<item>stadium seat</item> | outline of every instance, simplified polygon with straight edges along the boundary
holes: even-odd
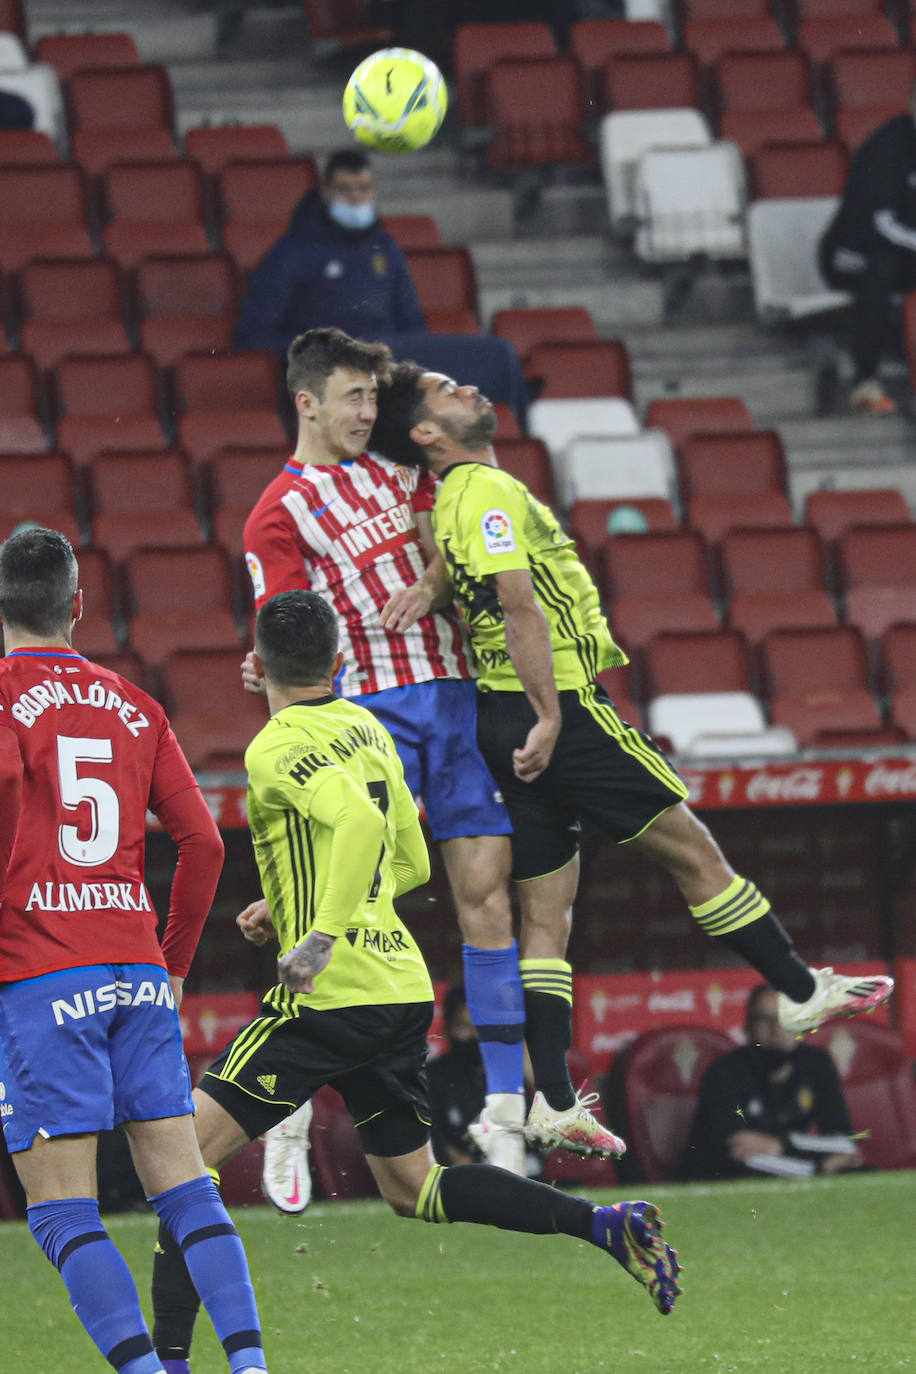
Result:
[[[185,151],[187,156],[196,162],[206,176],[217,176],[230,162],[285,161],[291,156],[286,138],[281,128],[274,124],[235,124],[229,125],[194,127],[185,132]]]
[[[318,167],[310,156],[273,161],[233,161],[226,165],[219,177],[219,198],[223,245],[244,272],[254,269],[274,242],[285,233],[293,210],[303,195],[319,185]]]
[[[86,130],[162,128],[171,131],[174,114],[171,85],[166,68],[161,65],[148,63],[111,68],[80,70],[72,75],[67,84],[67,101],[68,119],[71,135]]]
[[[33,128],[53,139],[60,151],[64,153],[66,146],[66,120],[63,97],[57,77],[52,67],[44,63],[35,63],[22,70],[6,70],[3,74],[3,91],[20,96],[30,104],[34,111]]]
[[[645,727],[644,716],[633,695],[634,672],[631,664],[603,670],[598,675],[596,680],[608,694],[618,714],[625,721],[641,729]]]
[[[773,11],[769,0],[680,0],[678,11],[684,17],[705,20],[714,19],[718,20],[731,18],[740,19],[762,18],[769,16]]]
[[[55,165],[60,163],[60,153],[54,141],[48,134],[32,129],[0,130],[0,169],[11,166],[34,165]]]
[[[850,156],[854,155],[861,144],[882,124],[899,115],[900,111],[898,106],[882,106],[845,107],[836,111],[834,118],[834,125],[836,136],[843,144]]]
[[[464,126],[486,127],[485,74],[495,61],[507,57],[548,57],[556,54],[557,48],[551,29],[546,23],[536,22],[514,23],[476,23],[459,25],[455,30],[452,57],[459,121]]]
[[[716,93],[720,112],[718,128],[720,138],[734,140],[745,155],[752,155],[767,143],[792,143],[817,141],[823,133],[811,103],[811,75],[806,58],[795,49],[780,52],[762,53],[749,52],[727,53],[715,66]]]
[[[391,29],[373,22],[369,0],[304,0],[309,36],[312,41],[320,40],[332,42],[345,48],[369,48],[383,46],[391,42],[395,35]]]
[[[796,42],[813,64],[827,64],[839,53],[849,49],[875,51],[899,49],[899,40],[893,25],[883,13],[876,12],[853,14],[845,13],[803,18],[798,27]]]
[[[19,273],[17,297],[22,324],[21,347],[44,369],[52,368],[69,354],[112,354],[130,352],[131,343],[125,328],[119,275],[116,265],[109,259],[100,258],[82,261],[58,260],[32,260]]]
[[[181,648],[240,650],[241,638],[233,613],[232,579],[227,554],[214,547],[143,549],[132,552],[125,564],[130,644],[146,664],[161,664],[172,653]]]
[[[578,400],[554,400],[536,401],[528,408],[528,432],[546,444],[553,457],[561,453],[571,441],[581,436],[634,435],[639,434],[639,426],[635,411],[628,401],[618,398],[586,398]]]
[[[773,723],[789,725],[802,747],[813,745],[820,732],[844,730],[875,730],[881,728],[881,718],[876,702],[869,692],[866,649],[861,635],[848,625],[831,629],[777,630],[768,635],[763,646],[763,663]]]
[[[287,443],[287,437],[278,413],[279,394],[277,364],[272,354],[252,351],[217,357],[205,353],[184,355],[174,370],[179,444],[195,463],[204,462],[224,447],[280,447]]]
[[[916,684],[899,688],[891,694],[889,701],[889,709],[888,716],[890,724],[902,730],[906,740],[910,743],[916,742]]]
[[[875,120],[871,127],[905,108],[916,70],[916,57],[912,52],[900,50],[895,52],[840,52],[829,65],[829,87],[835,114],[836,131],[839,137],[852,150],[851,133],[862,130],[861,120],[866,118],[869,111],[874,112]],[[847,118],[855,109],[863,113],[855,125]]]
[[[643,648],[660,632],[681,630],[716,631],[720,623],[709,595],[705,545],[696,532],[678,532],[619,535],[610,540],[606,551],[607,591],[612,600],[610,620],[615,636],[630,650]]]
[[[190,546],[204,538],[194,510],[194,495],[187,458],[176,451],[149,453],[104,453],[93,459],[90,472],[93,545],[105,549],[114,563],[121,562],[134,550],[146,546]]]
[[[658,20],[632,21],[613,19],[586,19],[574,22],[569,33],[569,50],[578,61],[585,77],[587,99],[594,104],[599,104],[601,96],[601,73],[608,60],[615,56],[645,53],[671,53],[671,40],[665,25]]]
[[[635,211],[635,179],[639,159],[647,152],[656,147],[708,147],[713,139],[705,116],[695,109],[666,108],[645,110],[615,110],[602,116],[599,127],[599,154],[603,177],[607,191],[612,228],[620,234],[632,230]]]
[[[111,653],[92,654],[93,661],[110,671],[117,673],[128,681],[137,685],[154,696],[148,674],[140,658],[135,654],[129,651],[119,651]]]
[[[916,623],[909,624],[903,623],[890,626],[881,637],[881,656],[885,686],[889,693],[902,688],[916,687]]]
[[[77,72],[90,69],[123,68],[140,65],[141,59],[135,40],[129,32],[106,32],[66,33],[47,34],[40,38],[35,48],[36,60],[52,65],[60,81],[67,81]]]
[[[748,527],[791,528],[794,524],[791,508],[785,494],[776,491],[738,492],[701,493],[689,501],[686,512],[686,524],[691,528],[699,530],[710,545],[718,544],[725,535],[733,530]]]
[[[499,438],[518,438],[522,437],[517,417],[513,409],[507,404],[503,402],[494,402],[494,409],[498,424],[498,432]]]
[[[97,454],[104,451],[162,450],[167,446],[158,415],[158,380],[152,360],[136,353],[122,357],[86,355],[62,359],[54,374],[54,390],[58,421],[57,430],[59,446],[80,466],[84,466]]]
[[[490,322],[491,333],[511,344],[524,365],[532,348],[543,343],[594,341],[600,338],[591,312],[582,305],[532,308],[508,308],[495,311]]]
[[[728,621],[731,627],[742,631],[752,643],[757,643],[776,627],[803,628],[836,625],[836,611],[824,585],[824,564],[822,547],[815,531],[806,528],[733,531],[724,536],[720,546],[724,579],[729,596]]]
[[[205,651],[188,648],[171,654],[162,666],[163,697],[175,733],[192,767],[197,770],[206,769],[209,761],[215,757],[225,760],[234,756],[238,769],[242,768],[245,749],[268,719],[265,700],[241,690],[238,650],[233,649]]]
[[[79,551],[79,584],[84,594],[83,615],[74,629],[74,646],[77,651],[94,659],[99,655],[117,653],[121,648],[120,636],[116,631],[116,610],[111,564],[105,551],[90,548]]]
[[[741,433],[753,431],[755,427],[746,403],[738,396],[656,398],[648,405],[645,416],[645,427],[665,430],[675,448],[679,448],[684,441],[694,435],[708,435],[718,433]]]
[[[916,524],[909,520],[902,524],[849,529],[840,539],[838,548],[839,560],[844,586],[848,589],[863,586],[916,586]]]
[[[684,109],[700,109],[701,99],[698,63],[694,56],[686,51],[666,54],[636,54],[613,57],[606,63],[601,77],[600,106],[602,111]]]
[[[722,630],[711,633],[686,633],[670,632],[656,635],[648,645],[645,657],[647,693],[652,697],[675,693],[748,692],[752,690],[749,648],[743,636],[732,630]]]
[[[636,229],[633,248],[638,258],[649,263],[671,263],[689,260],[700,254],[713,259],[741,258],[746,255],[743,224],[746,195],[744,167],[737,145],[722,139],[705,148],[649,149],[637,163],[634,194]]]
[[[682,499],[685,503],[698,495],[750,494],[764,492],[786,493],[786,461],[784,447],[779,433],[774,430],[755,430],[746,432],[695,433],[681,442],[677,461],[679,482]]]
[[[57,453],[18,455],[4,452],[0,454],[0,539],[5,539],[21,521],[31,520],[61,530],[76,544],[82,544],[82,514],[71,464],[65,455]]]
[[[4,30],[0,30],[0,72],[15,71],[24,71],[30,66],[25,46],[20,38],[14,33]]]
[[[417,214],[383,216],[381,223],[383,227],[395,240],[403,250],[422,248],[437,248],[443,246],[441,231],[435,218],[429,215]]]
[[[848,294],[828,287],[820,275],[817,263],[817,245],[828,223],[833,218],[838,202],[836,197],[798,197],[789,199],[757,200],[750,205],[747,216],[748,246],[756,312],[762,323],[774,323],[788,319],[798,319],[845,306],[851,298]]]
[[[675,494],[674,458],[669,441],[661,431],[646,431],[633,436],[598,435],[577,437],[566,446],[561,455],[553,454],[554,484],[560,504],[568,508],[576,501],[588,499],[630,499],[634,497],[658,497],[670,501]]]
[[[156,127],[137,129],[123,128],[77,131],[72,137],[71,142],[74,161],[90,176],[99,177],[117,164],[159,163],[178,160],[179,152],[169,129]]]
[[[207,350],[224,351],[231,346],[238,312],[239,286],[233,259],[226,253],[209,253],[195,256],[152,257],[141,260],[134,275],[134,295],[140,335],[140,347],[162,367],[174,365],[185,353]]]
[[[695,55],[703,67],[710,67],[725,55],[753,52],[757,54],[785,51],[786,41],[781,29],[770,13],[749,17],[734,16],[711,18],[688,18],[682,26],[682,40],[684,48]]]
[[[583,133],[585,114],[582,76],[576,59],[566,54],[552,57],[525,58],[517,57],[500,59],[488,69],[485,79],[486,122],[495,135],[486,145],[487,165],[494,169],[507,171],[551,165],[592,166],[595,161],[595,150]],[[545,109],[542,94],[549,90],[549,108]]]
[[[836,1023],[823,1029],[819,1042],[832,1054],[839,1070],[860,1149],[867,1166],[879,1169],[902,1169],[916,1167],[916,1092],[910,1059],[897,1031],[859,1018]]]
[[[857,16],[864,16],[884,10],[883,0],[795,0],[796,12],[800,22],[810,18]]]
[[[844,490],[814,490],[807,495],[804,510],[804,523],[815,528],[824,543],[834,542],[854,525],[902,525],[911,520],[909,508],[901,490],[894,488],[869,488]]]
[[[172,162],[115,165],[103,178],[103,199],[106,224],[103,233],[106,250],[122,267],[135,268],[142,258],[154,255],[206,253],[210,246],[205,224],[203,186],[200,172],[192,162],[176,160]]]
[[[433,333],[478,333],[480,326],[477,311],[477,280],[472,257],[467,247],[436,247],[407,250],[405,255],[409,269],[429,331]]]
[[[331,1087],[325,1085],[312,1098],[314,1113],[310,1137],[310,1154],[312,1167],[323,1197],[330,1201],[346,1198],[376,1196],[378,1192],[351,1118],[341,1098]]]
[[[619,1058],[615,1071],[621,1086],[624,1116],[615,1118],[628,1143],[627,1168],[620,1170],[649,1183],[676,1179],[686,1147],[703,1076],[713,1061],[736,1047],[726,1033],[710,1028],[687,1025],[656,1028],[639,1034]]]
[[[35,257],[87,258],[94,255],[95,248],[87,226],[87,198],[85,181],[78,168],[69,165],[13,166],[0,169],[0,269],[7,271],[16,270]]]
[[[37,371],[31,359],[21,356],[0,357],[0,453],[18,455],[45,453],[51,448],[44,421],[43,402]]]
[[[657,738],[666,741],[673,752],[684,758],[701,758],[708,755],[738,757],[751,754],[765,756],[795,752],[795,736],[789,738],[782,729],[771,735],[761,702],[749,692],[711,692],[666,694],[649,701],[647,708],[648,730]]]
[[[244,523],[264,489],[281,471],[289,455],[287,446],[263,449],[244,449],[226,448],[212,455],[209,464],[209,500],[211,512],[214,539],[232,554],[241,556],[244,550],[242,538]]]
[[[525,371],[530,382],[537,388],[538,399],[559,399],[577,397],[631,397],[631,373],[629,356],[625,343],[616,339],[587,339],[580,341],[565,340],[536,343],[528,353]]]
[[[553,506],[555,499],[552,470],[549,453],[544,443],[540,439],[523,437],[513,438],[498,438],[494,444],[498,466],[523,482],[534,497],[548,506]]]
[[[570,509],[569,530],[585,560],[592,566],[603,566],[604,554],[610,538],[608,523],[613,512],[622,506],[628,509],[634,508],[644,515],[648,532],[674,531],[679,528],[676,514],[669,500],[662,498],[636,498],[602,499],[586,498],[575,501]]]
[[[752,195],[757,199],[838,198],[842,194],[848,178],[849,158],[845,147],[834,139],[819,142],[767,144],[756,151],[750,160],[750,178]]]

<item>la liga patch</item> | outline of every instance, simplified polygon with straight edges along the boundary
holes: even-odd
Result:
[[[499,509],[491,509],[484,514],[481,520],[481,528],[486,552],[492,555],[514,552],[516,548],[513,525],[507,513]]]

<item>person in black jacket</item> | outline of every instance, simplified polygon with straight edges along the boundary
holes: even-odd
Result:
[[[830,1174],[861,1167],[862,1158],[851,1137],[853,1129],[839,1075],[829,1052],[794,1037],[779,1026],[776,991],[764,983],[751,990],[746,1013],[747,1044],[715,1060],[704,1077],[682,1169],[683,1178],[736,1178],[765,1175],[804,1176],[820,1173]]]
[[[820,272],[830,287],[853,293],[853,352],[855,375],[850,398],[851,408],[876,413],[891,413],[897,408],[876,375],[889,326],[893,294],[916,289],[916,89],[914,85],[909,112],[889,120],[874,131],[855,153],[842,200],[819,245]]]

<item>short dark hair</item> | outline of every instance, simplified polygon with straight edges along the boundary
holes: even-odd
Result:
[[[427,467],[428,461],[424,448],[409,437],[412,427],[428,415],[426,396],[421,384],[427,370],[413,361],[395,363],[380,382],[377,415],[371,438],[371,450],[393,461],[409,466]]]
[[[35,525],[14,533],[0,546],[0,615],[9,625],[37,635],[57,635],[71,629],[73,599],[78,589],[78,566],[71,544],[65,535],[57,530]]]
[[[364,153],[355,149],[341,149],[329,155],[323,169],[322,178],[325,183],[329,182],[337,171],[358,172],[371,169],[371,164],[368,156]]]
[[[257,613],[255,627],[255,647],[269,678],[280,686],[308,686],[321,684],[331,673],[338,647],[339,630],[336,614],[327,602],[316,592],[296,589],[277,594],[261,606]]]
[[[293,400],[299,391],[306,390],[323,400],[327,380],[337,368],[344,368],[369,375],[374,374],[381,380],[387,373],[391,363],[391,351],[386,344],[354,339],[337,327],[321,327],[309,330],[293,339],[287,351],[287,385],[290,396]]]

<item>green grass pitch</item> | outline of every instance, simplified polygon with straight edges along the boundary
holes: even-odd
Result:
[[[671,1316],[660,1318],[643,1290],[608,1257],[567,1237],[522,1236],[467,1226],[431,1226],[397,1219],[378,1201],[314,1205],[299,1219],[259,1207],[235,1211],[258,1289],[271,1374],[493,1374],[838,1374],[876,1374],[916,1367],[916,1301],[913,1258],[916,1233],[916,1172],[814,1180],[643,1188],[641,1194],[661,1203],[669,1238],[686,1264],[685,1291]],[[81,1374],[108,1369],[72,1315],[61,1283],[21,1223],[0,1225],[0,1290],[3,1296],[2,1368],[16,1374]],[[150,1216],[109,1217],[110,1231],[134,1270],[145,1302],[156,1226]],[[227,1368],[205,1317],[200,1320],[193,1374],[220,1374]]]

